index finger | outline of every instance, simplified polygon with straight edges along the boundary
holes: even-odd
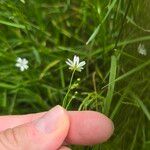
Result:
[[[101,143],[109,139],[112,134],[114,129],[112,121],[104,115],[100,113],[93,111],[68,111],[68,113],[70,120],[70,128],[68,134],[66,138],[66,142],[70,144],[85,145],[91,145]],[[18,116],[19,115],[11,116],[1,116],[0,119],[0,131],[20,125],[25,123],[30,122],[40,117],[46,113],[47,112],[42,112],[44,113],[39,113],[26,115],[22,115]]]

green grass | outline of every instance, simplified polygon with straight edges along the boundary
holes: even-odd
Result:
[[[73,149],[78,150],[82,149],[89,150],[148,150],[150,146],[150,100],[150,62],[149,58],[150,42],[150,19],[149,14],[150,4],[150,0],[91,0],[85,0],[81,1],[75,0],[29,0],[25,0],[25,4],[19,0],[0,0],[0,113],[5,115],[10,114],[23,114],[47,110],[58,104],[62,105],[64,97],[67,91],[71,76],[71,72],[65,64],[66,58],[72,58],[75,54],[78,55],[87,62],[85,69],[80,73],[76,73],[73,81],[74,87],[67,97],[67,109],[72,110],[86,110],[90,109],[105,113],[114,121],[115,127],[115,133],[109,141],[103,144],[90,147],[73,147]],[[29,68],[26,72],[21,72],[15,67],[16,57],[26,57],[29,61]],[[144,44],[147,50],[147,56],[140,55],[137,51],[138,46],[140,43]],[[78,78],[82,79],[79,81],[75,80]],[[78,91],[77,95],[74,91]]]

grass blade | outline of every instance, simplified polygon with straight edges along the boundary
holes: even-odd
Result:
[[[111,11],[114,7],[117,1],[118,0],[113,0],[113,2],[109,5],[108,6],[108,10],[105,16],[102,21],[97,27],[94,31],[92,35],[90,37],[86,43],[87,46],[94,38],[95,38],[98,33],[101,26],[105,21],[109,15]]]
[[[113,81],[111,82],[108,83],[110,84],[105,85],[102,89],[110,85],[111,84],[113,84],[113,82],[117,82],[127,77],[140,70],[150,64],[150,60],[142,64],[131,70],[117,78]]]
[[[25,29],[25,26],[20,24],[13,23],[1,20],[0,19],[0,24],[2,24],[13,27],[23,29]]]
[[[108,89],[107,95],[105,100],[104,101],[104,113],[108,115],[109,113],[111,103],[113,95],[115,85],[115,81],[114,83],[116,77],[117,63],[117,58],[114,56],[112,56],[111,59],[111,66],[110,70],[109,83],[113,83],[114,84],[109,84]]]
[[[11,85],[6,83],[2,83],[1,81],[0,86],[1,88],[8,89],[15,89],[17,87],[15,85]]]
[[[60,61],[61,60],[56,60],[52,62],[47,65],[40,75],[39,79],[41,80],[45,75],[48,70],[59,63]]]
[[[98,25],[96,29],[95,29],[93,33],[90,37],[86,43],[87,46],[94,38],[95,38],[99,31],[101,25]]]
[[[150,121],[150,113],[147,108],[144,104],[142,100],[140,100],[133,92],[132,94],[132,98],[133,97],[135,101],[136,99],[136,101],[139,105],[143,112],[145,114],[149,121]]]

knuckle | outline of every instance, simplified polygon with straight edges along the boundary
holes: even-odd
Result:
[[[37,149],[37,145],[34,143],[39,143],[40,137],[39,133],[34,129],[35,128],[30,125],[26,125],[22,126],[19,126],[15,128],[9,129],[6,130],[0,133],[0,150],[26,150],[33,149],[30,147],[33,147]]]
[[[19,147],[17,146],[19,146],[16,133],[14,130],[15,129],[8,129],[6,130],[0,134],[0,147],[3,147],[0,149],[5,150],[9,150],[7,149],[12,150],[19,150]]]

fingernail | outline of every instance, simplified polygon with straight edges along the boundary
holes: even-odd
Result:
[[[112,134],[113,134],[115,129],[114,124],[111,120],[112,126]]]
[[[64,147],[62,147],[58,150],[72,150],[68,147],[63,146]]]
[[[37,120],[34,121],[34,123],[37,129],[42,132],[45,133],[51,133],[59,128],[59,127],[63,122],[62,123],[63,119],[64,114],[65,116],[65,110],[60,106],[58,105],[56,106],[49,111],[43,116]]]

